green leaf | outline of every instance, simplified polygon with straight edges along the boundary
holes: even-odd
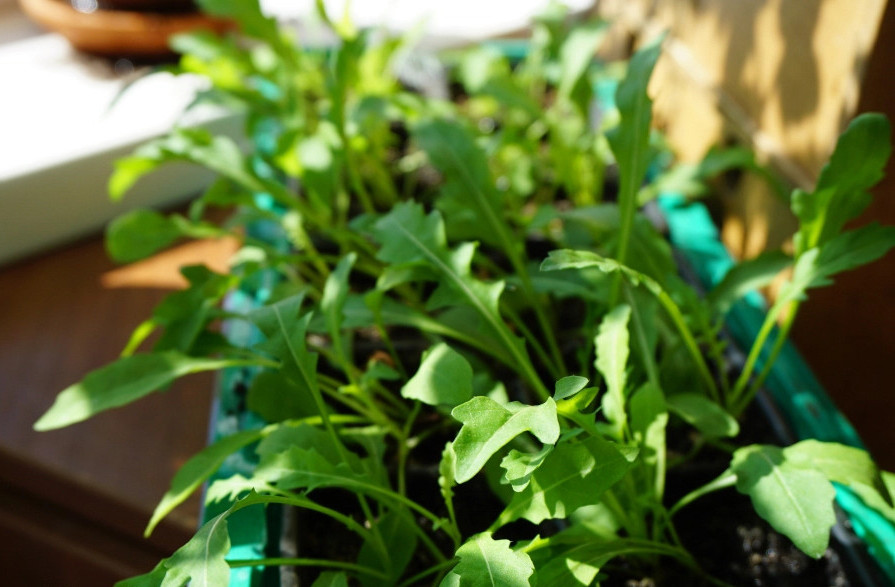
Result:
[[[356,253],[352,252],[342,257],[327,279],[324,288],[321,303],[321,309],[324,315],[327,326],[327,330],[330,336],[336,356],[342,361],[345,369],[349,369],[351,363],[342,332],[342,326],[344,319],[343,314],[347,296],[349,292],[349,285],[348,281],[349,273],[357,258]]]
[[[558,94],[566,98],[570,98],[573,91],[585,75],[595,56],[596,51],[608,32],[608,25],[604,22],[594,21],[574,28],[564,41],[560,49],[560,76],[558,86]]]
[[[282,362],[281,371],[297,385],[301,393],[316,394],[318,387],[316,370],[318,354],[307,350],[306,335],[311,315],[310,311],[299,319],[298,315],[305,296],[301,293],[268,306],[261,307],[249,314],[249,319],[267,336],[267,341],[256,346]]]
[[[534,566],[529,556],[522,552],[513,551],[508,540],[494,540],[491,533],[480,533],[469,538],[457,551],[458,563],[442,585],[459,585],[463,587],[526,587],[531,585],[531,579],[534,573]]]
[[[374,225],[374,236],[383,245],[376,257],[386,262],[396,264],[424,264],[432,268],[439,279],[439,286],[426,304],[430,310],[452,305],[464,305],[472,308],[483,322],[487,335],[492,336],[498,343],[499,349],[489,351],[494,357],[504,361],[520,371],[530,384],[545,396],[547,395],[526,351],[523,341],[511,332],[500,316],[499,300],[505,284],[501,281],[487,283],[472,277],[470,265],[474,251],[474,244],[467,243],[452,251],[447,249],[443,223],[440,214],[435,212],[425,215],[420,204],[413,202],[404,202],[397,205]]]
[[[620,273],[634,286],[642,285],[655,295],[660,296],[664,291],[660,284],[650,277],[618,262],[613,259],[601,256],[594,252],[577,250],[563,249],[549,252],[547,258],[541,264],[541,271],[549,271],[576,268],[596,267],[601,271],[608,274]]]
[[[737,300],[752,291],[769,285],[780,272],[791,266],[793,262],[792,258],[780,251],[772,251],[738,264],[729,270],[721,281],[711,291],[707,296],[707,300],[716,315],[723,316]]]
[[[181,587],[188,584],[192,587],[225,587],[229,584],[230,568],[225,559],[230,549],[230,538],[226,527],[229,510],[204,524],[196,534],[170,557],[161,561],[152,572],[116,583],[116,587]]]
[[[477,396],[453,409],[452,416],[463,424],[453,444],[453,449],[456,455],[455,479],[460,484],[472,478],[498,450],[519,434],[530,432],[544,444],[554,444],[557,440],[560,432],[555,401],[549,397],[543,404],[534,406],[522,406],[515,404],[501,405],[487,397]]]
[[[251,411],[259,415],[265,421],[271,423],[280,422],[285,420],[302,418],[318,414],[317,407],[312,397],[306,393],[282,373],[277,371],[266,370],[260,372],[252,378],[246,398],[246,407]]]
[[[414,137],[428,156],[433,165],[442,173],[445,183],[442,187],[438,206],[444,210],[450,225],[456,213],[468,211],[467,219],[471,223],[461,236],[473,235],[491,244],[507,243],[508,228],[504,220],[500,194],[494,187],[484,152],[476,144],[472,134],[456,121],[435,119],[421,122],[411,129]]]
[[[800,255],[796,261],[791,280],[782,286],[774,307],[780,307],[784,304],[802,298],[807,289],[830,284],[832,275],[855,268],[878,259],[887,253],[895,244],[895,227],[884,227],[877,224],[871,224],[846,232],[832,238],[819,248],[813,248]]]
[[[165,494],[155,509],[144,533],[145,536],[149,536],[158,523],[177,506],[185,501],[201,484],[209,479],[220,467],[227,457],[244,447],[260,439],[262,435],[261,430],[247,430],[228,435],[208,446],[192,457],[178,470],[171,483],[171,487]]]
[[[519,492],[525,489],[530,482],[532,473],[538,469],[553,449],[553,445],[545,445],[541,450],[535,453],[527,453],[512,449],[501,461],[500,466],[506,471],[500,483],[505,482],[510,485],[515,492]]]
[[[143,209],[137,209],[118,217],[111,222],[107,228],[105,245],[108,253],[114,260],[120,263],[130,263],[148,257],[156,252],[169,246],[182,236],[179,226],[166,216],[153,210]]]
[[[381,517],[374,521],[374,525],[385,544],[386,548],[385,554],[377,549],[375,540],[371,535],[363,544],[358,555],[357,562],[366,567],[384,571],[385,579],[368,575],[362,575],[359,582],[365,587],[390,587],[398,584],[400,578],[411,559],[417,546],[417,537],[413,530],[414,523],[410,513],[402,509],[390,510]]]
[[[871,458],[867,451],[837,443],[825,442],[809,439],[797,443],[783,449],[784,458],[790,463],[796,466],[821,472],[828,480],[846,485],[862,484],[875,489],[891,508],[894,504],[878,468]]]
[[[652,102],[647,93],[647,87],[655,64],[661,52],[661,39],[639,50],[629,61],[627,74],[617,88],[615,99],[620,116],[620,124],[605,134],[618,165],[619,181],[618,201],[621,213],[621,223],[617,256],[622,263],[626,262],[631,229],[637,206],[637,195],[645,176],[650,157],[649,142],[652,113]]]
[[[737,476],[736,487],[740,492],[750,497],[757,513],[777,530],[791,539],[796,546],[811,557],[818,558],[823,555],[828,545],[831,528],[835,522],[833,503],[835,491],[832,485],[820,471],[801,468],[787,461],[782,448],[764,445],[753,445],[736,450],[731,463],[731,470]]]
[[[857,116],[840,137],[828,163],[823,168],[813,193],[796,190],[792,197],[792,208],[800,222],[800,228],[794,238],[797,258],[808,250],[823,245],[839,234],[845,224],[859,215],[872,200],[868,190],[882,178],[885,166],[891,152],[890,125],[885,116],[873,112]]]
[[[228,359],[212,359],[191,357],[175,351],[137,354],[119,359],[112,363],[91,372],[81,381],[60,392],[52,406],[34,425],[35,430],[41,431],[59,428],[85,420],[102,411],[127,404],[153,392],[165,388],[178,378],[193,373],[239,366],[258,365],[259,361]]]
[[[153,570],[148,573],[116,582],[114,587],[160,587],[164,582],[167,571],[165,564],[165,560],[159,562]]]
[[[363,473],[358,472],[359,467],[336,459],[328,458],[315,448],[303,448],[294,446],[282,452],[265,457],[257,466],[254,478],[277,485],[281,489],[304,489],[311,490],[321,487],[339,487],[363,493],[368,492],[373,485]]]
[[[588,380],[587,378],[573,375],[562,378],[556,382],[553,398],[558,401],[573,396],[586,387]]]
[[[181,273],[189,283],[189,288],[168,294],[153,310],[152,324],[163,327],[164,331],[153,347],[154,351],[174,350],[189,354],[198,354],[194,347],[206,326],[216,315],[218,304],[228,292],[232,290],[238,281],[236,276],[218,274],[201,265],[181,267]]]
[[[647,466],[651,467],[654,473],[653,487],[656,498],[661,500],[664,491],[666,464],[666,428],[668,420],[668,411],[664,395],[659,387],[650,383],[646,383],[633,394],[630,400],[631,428],[635,440],[641,448],[640,457]]]
[[[592,584],[599,570],[613,558],[627,555],[636,558],[642,555],[662,555],[681,558],[680,550],[665,543],[614,537],[609,541],[574,528],[559,533],[550,539],[551,547],[536,551],[537,577],[539,585],[575,585],[588,586]]]
[[[607,419],[614,427],[618,435],[627,427],[626,400],[625,390],[626,384],[626,368],[629,352],[629,342],[628,323],[631,313],[631,308],[624,304],[616,307],[604,317],[595,340],[596,355],[595,366],[606,381],[607,389],[602,399],[602,407]]]
[[[520,492],[514,495],[494,526],[501,525],[522,518],[537,524],[546,519],[564,518],[580,507],[595,503],[603,492],[621,479],[632,465],[613,443],[595,436],[578,443],[560,443],[531,474],[528,485]]]
[[[470,399],[473,393],[472,381],[473,377],[472,368],[463,356],[444,343],[438,343],[425,353],[418,371],[401,389],[401,396],[410,399],[415,399],[429,405],[444,405],[455,407]]]
[[[739,433],[739,425],[735,418],[716,403],[699,394],[684,393],[668,396],[666,400],[669,410],[696,428],[708,438],[733,437]]]
[[[225,136],[214,136],[207,130],[198,128],[182,129],[175,130],[167,136],[148,142],[137,149],[132,156],[115,162],[115,167],[109,181],[110,196],[117,201],[139,178],[164,163],[175,161],[184,161],[197,164],[228,178],[249,191],[264,192],[274,188],[273,184],[263,182],[254,173],[239,147],[233,140]],[[271,195],[281,198],[285,197],[280,191]]]
[[[248,35],[271,42],[276,40],[279,36],[279,29],[275,20],[263,15],[258,0],[197,0],[197,3],[206,13],[235,20],[239,23],[241,30]]]

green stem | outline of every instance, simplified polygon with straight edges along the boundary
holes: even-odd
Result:
[[[669,509],[668,516],[672,517],[682,508],[699,498],[712,492],[734,486],[737,480],[737,476],[729,470],[727,470],[715,479],[704,485],[692,491],[683,497]]]
[[[735,407],[734,415],[738,415],[751,398],[748,388],[758,361],[776,324],[778,318],[785,308],[790,308],[788,316],[784,323],[783,328],[778,334],[777,339],[763,368],[769,370],[781,349],[798,310],[799,302],[795,300],[784,304],[776,303],[769,310],[746,359],[743,369],[736,381],[731,394],[731,405]]]
[[[733,415],[738,416],[751,402],[772,370],[774,365],[788,338],[789,333],[792,327],[801,302],[795,301],[788,304],[788,313],[783,323],[778,330],[777,335],[770,353],[757,376],[752,380],[751,384],[745,393],[738,400],[733,407]]]

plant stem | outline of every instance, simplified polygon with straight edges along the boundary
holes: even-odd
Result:
[[[704,485],[692,491],[683,497],[668,510],[669,517],[674,516],[679,510],[701,497],[710,493],[733,486],[737,480],[737,476],[729,470],[727,470],[715,479]]]
[[[759,387],[753,385],[750,391],[750,381],[762,352],[765,348],[769,337],[773,332],[778,318],[783,311],[788,309],[788,314],[783,325],[777,334],[776,339],[767,359],[764,364],[758,381],[760,385],[769,372],[782,348],[797,313],[800,302],[796,299],[783,304],[776,303],[769,310],[746,359],[743,369],[736,381],[732,390],[730,403],[733,408],[732,412],[736,417],[748,404]]]

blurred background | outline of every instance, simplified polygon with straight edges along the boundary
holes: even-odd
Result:
[[[103,251],[101,231],[108,219],[136,206],[180,207],[209,180],[192,168],[172,166],[140,183],[121,205],[108,202],[105,185],[113,160],[176,124],[203,124],[236,136],[241,121],[225,110],[210,107],[182,113],[202,86],[202,80],[164,75],[141,77],[148,66],[166,60],[166,34],[194,26],[224,27],[195,13],[190,3],[177,0],[0,0],[0,419],[0,564],[12,585],[100,585],[147,570],[191,536],[197,523],[198,499],[182,507],[146,541],[141,534],[146,521],[180,464],[205,444],[213,378],[197,376],[177,384],[168,392],[64,430],[36,434],[31,427],[60,390],[117,356],[131,332],[167,290],[181,286],[177,266],[200,261],[223,269],[236,244],[225,240],[192,243],[131,267],[114,267]],[[697,161],[713,145],[745,144],[792,187],[811,188],[845,124],[858,112],[877,111],[895,116],[895,93],[889,79],[895,52],[895,8],[882,0],[577,0],[569,3],[574,12],[614,22],[603,58],[622,58],[643,42],[667,30],[663,54],[652,81],[657,123],[683,161]],[[895,471],[895,432],[887,419],[895,412],[895,385],[887,364],[895,358],[895,262],[890,258],[838,278],[836,287],[813,290],[793,332],[796,344],[824,386],[884,468]],[[528,20],[548,3],[540,0],[517,0],[510,11],[496,2],[355,1],[355,17],[360,25],[384,24],[396,30],[418,29],[430,48],[464,44],[492,37],[524,36]],[[747,174],[726,177],[711,205],[730,251],[744,258],[785,244],[795,225],[787,205],[760,180]],[[862,221],[895,224],[895,176],[891,167]],[[313,2],[266,2],[266,9],[291,25],[301,26],[313,11]],[[326,2],[336,13],[344,2]]]

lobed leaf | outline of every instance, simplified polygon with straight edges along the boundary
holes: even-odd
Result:
[[[469,538],[457,551],[458,563],[442,583],[442,585],[460,585],[464,587],[526,587],[532,584],[531,579],[534,573],[534,566],[529,556],[523,552],[513,551],[508,540],[494,540],[491,533],[480,533]]]
[[[204,524],[194,536],[171,556],[163,560],[150,573],[116,583],[116,587],[181,587],[189,583],[193,587],[225,587],[229,584],[230,568],[225,559],[230,549],[230,539],[227,529],[228,510]]]
[[[597,502],[602,493],[622,478],[631,467],[631,461],[615,445],[597,436],[593,436],[580,443],[560,443],[544,457],[544,461],[531,473],[527,486],[520,492],[516,493],[500,516],[495,526],[523,518],[536,524],[546,519],[564,518],[580,507]]]
[[[463,424],[460,431],[452,444],[456,457],[455,480],[460,484],[472,478],[496,452],[515,437],[525,432],[530,432],[544,444],[554,444],[557,440],[560,432],[555,401],[550,397],[541,405],[519,407],[510,403],[506,408],[488,397],[477,396],[453,409],[452,416]]]

